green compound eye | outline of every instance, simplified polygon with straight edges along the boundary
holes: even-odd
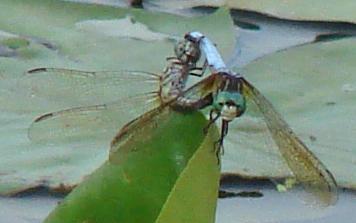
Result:
[[[232,106],[236,106],[236,107],[238,110],[238,114],[240,115],[245,111],[246,107],[246,101],[243,95],[237,92],[233,92],[221,91],[223,92],[219,92],[214,99],[213,104],[213,106],[216,110],[221,111],[224,105]]]

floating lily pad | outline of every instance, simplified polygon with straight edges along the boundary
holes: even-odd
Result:
[[[166,64],[166,57],[174,55],[173,47],[176,38],[182,38],[185,33],[194,30],[198,30],[210,36],[228,56],[235,41],[233,23],[227,10],[222,9],[211,15],[193,18],[189,18],[162,13],[156,13],[135,9],[124,9],[106,6],[75,3],[52,0],[29,0],[17,1],[3,0],[0,9],[0,30],[15,36],[25,36],[31,44],[21,49],[19,57],[0,57],[0,106],[1,141],[0,152],[0,194],[7,194],[28,188],[44,185],[52,187],[69,187],[78,183],[107,159],[109,144],[112,138],[123,125],[136,117],[130,110],[107,114],[109,118],[103,123],[111,126],[107,132],[100,132],[100,126],[90,126],[99,131],[93,137],[83,136],[76,142],[63,141],[59,143],[49,140],[44,144],[31,142],[28,138],[28,129],[33,120],[40,115],[49,112],[74,107],[105,103],[122,99],[122,104],[129,103],[137,107],[144,106],[125,96],[143,93],[144,89],[138,84],[126,83],[124,79],[119,83],[108,82],[105,89],[100,83],[76,82],[70,82],[64,77],[34,76],[24,75],[26,70],[37,67],[60,67],[89,70],[117,70],[124,69],[139,70],[160,73]],[[121,31],[112,32],[115,28],[119,30],[128,25],[137,30],[125,36]],[[84,83],[86,91],[80,92]]]
[[[276,53],[257,60],[248,65],[241,71],[245,77],[257,87],[271,102],[295,131],[298,135],[335,176],[339,186],[356,189],[356,149],[355,145],[356,119],[354,118],[356,107],[354,100],[356,96],[356,68],[355,64],[356,38],[349,39],[305,45]],[[288,168],[282,160],[275,145],[271,139],[261,117],[248,110],[247,114],[233,123],[226,142],[222,168],[224,172],[235,173],[251,177],[284,177],[290,175]]]
[[[12,49],[17,49],[25,47],[29,45],[29,41],[23,38],[7,38],[9,39],[2,40],[0,43],[1,44],[6,46]]]
[[[356,6],[356,2],[352,0],[344,0],[336,2],[329,0],[319,0],[315,1],[301,0],[290,0],[286,1],[282,0],[265,1],[251,0],[220,0],[216,1],[208,0],[174,0],[172,1],[156,0],[151,1],[164,7],[180,9],[201,6],[212,6],[217,7],[226,6],[232,9],[244,10],[257,12],[280,18],[294,20],[322,21],[345,22],[356,23],[356,15],[355,10]]]

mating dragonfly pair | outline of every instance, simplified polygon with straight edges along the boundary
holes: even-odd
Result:
[[[321,203],[327,205],[334,204],[337,199],[337,187],[334,177],[327,169],[296,135],[271,104],[255,87],[239,74],[233,72],[227,68],[216,47],[209,39],[199,32],[191,32],[186,34],[184,39],[175,45],[175,57],[167,58],[168,64],[162,74],[134,71],[109,72],[111,75],[126,75],[134,79],[139,76],[158,83],[155,90],[145,95],[150,97],[149,103],[156,104],[154,108],[143,114],[122,128],[112,141],[111,148],[117,148],[117,144],[121,141],[123,136],[132,134],[135,128],[139,128],[149,123],[165,109],[170,108],[186,108],[196,110],[206,108],[210,108],[210,124],[215,122],[219,117],[222,121],[221,130],[221,136],[218,147],[222,146],[224,138],[228,133],[229,123],[242,115],[246,109],[246,101],[250,101],[256,105],[261,113],[268,128],[282,156],[292,171],[297,181],[301,183],[307,191],[316,196]],[[30,138],[34,140],[42,136],[44,132],[51,132],[51,127],[58,127],[60,122],[74,114],[80,114],[81,118],[85,117],[89,119],[93,111],[107,110],[115,107],[119,102],[115,103],[73,108],[46,114],[39,117],[32,123],[29,132]],[[68,76],[98,77],[105,76],[108,72],[92,72],[51,68],[35,68],[27,73],[46,73],[50,75],[62,74]],[[190,75],[202,76],[208,68],[211,74],[190,87],[186,88],[186,83]],[[203,54],[205,58],[202,68],[198,68],[197,64],[201,59]]]

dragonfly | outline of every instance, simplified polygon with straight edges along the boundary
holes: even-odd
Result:
[[[32,142],[43,142],[48,141],[53,144],[53,139],[59,138],[67,140],[71,138],[75,141],[77,135],[84,138],[93,135],[98,135],[98,131],[102,131],[105,136],[109,132],[113,133],[123,121],[118,120],[120,114],[122,119],[126,120],[144,113],[160,104],[164,104],[176,98],[185,88],[188,76],[202,76],[205,71],[205,62],[202,67],[198,67],[197,64],[201,57],[199,43],[187,36],[175,44],[174,49],[175,56],[166,58],[168,63],[161,74],[141,71],[124,70],[118,71],[95,71],[97,72],[58,68],[35,68],[28,71],[31,86],[45,86],[50,85],[48,91],[54,90],[50,83],[56,82],[53,78],[64,78],[64,82],[69,84],[70,87],[65,86],[59,89],[60,92],[74,91],[77,96],[85,98],[106,92],[118,92],[119,100],[103,104],[75,107],[48,113],[41,115],[34,120],[28,131],[28,135]],[[141,89],[141,94],[135,92],[133,96],[124,94],[128,92],[121,92],[120,88],[125,85],[133,85],[135,89]],[[123,118],[123,109],[127,113],[134,112],[127,119]],[[41,92],[36,92],[36,87],[32,87],[34,91],[33,95],[41,95]],[[186,103],[183,101],[177,100],[175,104]],[[127,90],[127,86],[123,89]],[[112,88],[116,90],[108,90]]]
[[[222,146],[224,138],[228,133],[229,123],[234,120],[242,116],[248,108],[246,105],[247,101],[252,102],[258,109],[262,115],[270,133],[285,161],[293,173],[297,181],[302,184],[306,191],[311,192],[322,204],[327,205],[334,204],[337,200],[337,183],[330,171],[326,167],[307,147],[297,136],[267,98],[255,87],[241,75],[228,69],[214,44],[202,34],[198,32],[192,32],[188,34],[190,39],[195,39],[195,42],[200,42],[200,47],[206,58],[207,63],[212,72],[212,74],[185,91],[181,96],[186,100],[185,106],[191,106],[200,109],[210,106],[210,122],[213,123],[220,117],[222,121],[221,130],[221,137],[218,143]],[[197,105],[196,98],[201,98],[204,102]]]
[[[187,34],[185,39],[189,39],[196,43],[199,43],[199,47],[206,57],[206,62],[212,73],[194,85],[184,90],[181,90],[172,97],[168,97],[157,106],[147,112],[143,113],[132,121],[127,124],[119,131],[111,142],[110,157],[116,152],[120,144],[128,137],[132,136],[136,130],[146,125],[152,124],[157,116],[161,115],[166,109],[177,106],[179,107],[197,110],[206,108],[210,109],[210,123],[214,123],[217,119],[222,118],[221,137],[218,143],[222,146],[224,138],[228,133],[228,128],[230,122],[243,116],[246,110],[248,112],[247,102],[253,102],[262,114],[270,132],[279,149],[280,153],[299,182],[325,205],[330,205],[335,203],[337,199],[337,187],[335,179],[327,169],[296,135],[269,101],[250,83],[242,76],[231,71],[227,68],[215,46],[203,35],[198,32],[192,32]],[[67,115],[49,115],[52,121]],[[104,109],[108,109],[110,105],[106,104]],[[42,128],[43,131],[48,131],[48,128]],[[81,111],[81,108],[75,110]]]
[[[200,44],[201,49],[205,53],[207,63],[213,73],[186,90],[185,90],[178,96],[184,103],[179,105],[195,109],[210,108],[210,122],[214,123],[218,118],[222,118],[221,137],[218,143],[222,145],[224,138],[228,132],[228,127],[230,122],[242,116],[248,110],[246,101],[250,101],[254,103],[262,114],[269,130],[273,138],[277,145],[282,156],[292,171],[297,181],[320,202],[319,204],[327,206],[334,204],[337,200],[337,184],[332,174],[325,166],[307,147],[297,136],[273,106],[263,94],[242,76],[229,70],[224,63],[219,53],[214,45],[208,39],[198,32],[191,32],[189,38],[195,38]],[[140,116],[122,128],[112,141],[111,146],[110,155],[115,154],[121,142],[125,141],[126,138],[132,136],[136,130],[154,122],[155,117],[163,113],[166,108],[176,103],[178,98],[171,100],[148,112]]]

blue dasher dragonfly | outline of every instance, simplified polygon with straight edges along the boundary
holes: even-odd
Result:
[[[149,109],[135,114],[137,118],[122,128],[112,141],[110,153],[116,153],[119,144],[128,136],[134,134],[134,130],[155,121],[154,117],[159,115],[166,109],[176,106],[195,110],[204,108],[210,110],[210,119],[213,124],[220,117],[222,121],[221,132],[221,138],[218,143],[222,146],[224,138],[228,135],[229,122],[244,116],[245,111],[248,112],[250,105],[255,106],[262,115],[266,124],[284,159],[293,173],[296,179],[322,203],[328,205],[335,203],[337,199],[337,186],[334,177],[327,169],[296,135],[268,100],[250,83],[244,77],[231,71],[227,68],[215,46],[210,40],[198,32],[193,32],[186,35],[187,40],[199,43],[199,47],[206,57],[207,65],[213,73],[186,90],[182,84],[172,97],[168,97]],[[79,124],[78,120],[87,123],[88,117],[94,123],[104,117],[109,117],[107,122],[112,123],[112,118],[101,112],[110,110],[119,112],[123,104],[125,105],[123,111],[130,111],[125,102],[115,103],[65,110],[61,112],[50,113],[37,119],[30,128],[29,134],[32,139],[41,139],[41,135],[50,139],[54,134],[50,133],[53,128],[59,130],[59,134],[63,133],[64,129],[71,129],[69,136],[74,134]],[[162,87],[155,85],[150,98],[157,99],[157,90]],[[148,81],[158,81],[160,76],[150,74]],[[122,81],[124,75],[110,73],[111,77],[117,75],[118,80]],[[185,62],[188,71],[195,67]],[[133,110],[137,110],[138,103],[132,103],[133,99],[130,104],[136,104]],[[43,68],[36,71],[52,71]],[[88,74],[98,77],[96,72]],[[134,79],[135,75],[129,75],[129,79]],[[86,72],[78,72],[79,77]],[[86,127],[84,131],[92,131]],[[94,113],[89,109],[93,108]],[[118,124],[114,123],[117,129]],[[70,118],[70,122],[65,121]]]
[[[262,115],[274,141],[277,145],[280,153],[293,173],[297,181],[303,185],[305,189],[315,195],[322,203],[327,205],[335,203],[337,199],[337,185],[333,176],[325,166],[307,147],[297,136],[269,101],[249,82],[239,74],[233,72],[227,68],[214,44],[207,38],[199,32],[190,32],[189,38],[199,42],[202,51],[205,55],[207,63],[213,73],[184,92],[183,96],[189,103],[189,98],[194,98],[192,106],[196,105],[195,99],[200,98],[206,102],[200,105],[199,109],[210,106],[210,119],[212,124],[220,117],[222,121],[221,130],[221,138],[219,143],[222,147],[224,138],[227,136],[229,123],[243,115],[248,108],[246,104],[248,100],[251,105],[255,105]]]
[[[277,145],[282,156],[293,173],[297,181],[302,184],[305,190],[313,195],[321,205],[333,205],[337,200],[337,185],[333,176],[330,172],[323,164],[307,147],[296,135],[269,101],[250,83],[240,75],[231,71],[226,67],[217,50],[210,40],[197,32],[190,33],[189,38],[196,38],[197,42],[200,42],[201,48],[206,57],[207,63],[213,73],[181,93],[179,97],[181,102],[180,106],[196,109],[200,109],[208,107],[210,111],[210,120],[212,124],[220,117],[222,120],[221,133],[221,137],[218,143],[222,146],[223,141],[228,132],[229,123],[235,119],[239,119],[248,109],[246,101],[250,101],[259,109],[273,138]],[[150,122],[168,107],[176,103],[179,99],[174,99],[163,104],[139,117],[124,127],[120,131],[111,143],[111,154],[115,153],[118,146],[125,138],[131,135],[134,131]]]

